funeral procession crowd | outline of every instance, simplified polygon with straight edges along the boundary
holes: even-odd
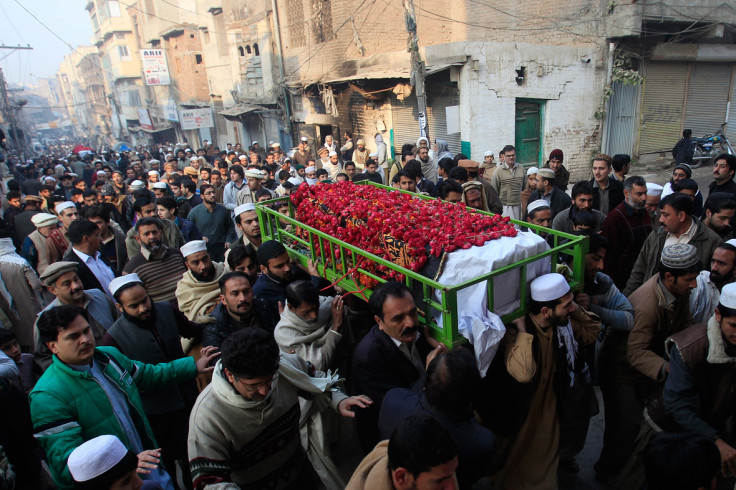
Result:
[[[48,146],[40,156],[24,161],[8,152],[0,164],[3,212],[0,224],[0,401],[0,489],[445,489],[465,488],[554,489],[562,472],[576,473],[592,416],[604,411],[602,449],[594,467],[596,480],[613,489],[689,489],[734,488],[736,477],[736,259],[736,155],[715,157],[709,189],[699,189],[688,163],[678,163],[664,188],[630,173],[630,156],[597,154],[591,161],[592,179],[571,182],[562,150],[554,149],[542,169],[517,164],[514,145],[486,153],[482,163],[449,151],[445,141],[422,138],[404,145],[394,160],[380,134],[373,136],[377,153],[367,150],[365,140],[346,132],[338,145],[330,135],[320,142],[304,137],[289,155],[276,143],[210,145],[160,144],[123,151],[72,151],[69,145]],[[515,225],[551,241],[545,228],[587,237],[583,286],[571,288],[564,256],[529,284],[525,315],[508,324],[489,368],[482,376],[469,343],[448,350],[419,321],[416,298],[405,283],[392,280],[374,288],[368,303],[321,276],[318,259],[297,267],[284,242],[263,239],[257,203],[289,215],[288,200],[272,201],[310,186],[330,186],[339,181],[369,181],[519,220]]]

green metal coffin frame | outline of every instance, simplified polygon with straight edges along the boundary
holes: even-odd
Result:
[[[493,312],[493,282],[488,280],[509,271],[520,269],[520,284],[526,284],[527,265],[550,255],[552,264],[556,264],[558,254],[564,253],[573,257],[572,273],[569,278],[572,290],[581,289],[584,277],[584,258],[588,248],[588,237],[574,235],[515,220],[511,221],[535,232],[543,231],[554,237],[554,247],[547,251],[481,275],[473,279],[454,286],[445,285],[379,257],[301,223],[295,219],[295,208],[288,197],[279,197],[256,205],[263,240],[276,240],[284,243],[292,259],[305,267],[309,259],[315,256],[314,237],[319,237],[320,257],[330,257],[329,265],[321,261],[315,264],[323,277],[332,282],[341,278],[353,265],[344,252],[348,249],[353,255],[400,272],[405,276],[405,282],[411,290],[418,282],[423,292],[422,302],[425,307],[420,306],[419,322],[429,326],[433,337],[450,348],[467,340],[458,333],[458,320],[457,297],[459,291],[486,280],[489,310]],[[512,312],[502,317],[504,324],[524,315],[526,311],[528,288],[522,288],[520,306]],[[337,283],[343,290],[356,292],[364,289],[348,275]],[[281,215],[270,206],[283,201],[289,201],[289,216]],[[451,328],[442,328],[435,322],[430,313],[433,308],[441,313],[444,325]],[[359,185],[371,185],[394,192],[408,192],[362,180]],[[386,281],[361,267],[357,271],[381,283]],[[308,240],[298,237],[295,232],[297,226],[308,233]],[[327,243],[339,247],[340,253],[337,260],[333,250]],[[440,291],[441,301],[435,301],[433,291]],[[283,228],[287,224],[291,224],[295,231],[288,231]],[[425,199],[435,199],[424,195],[412,194],[417,197]],[[366,298],[370,298],[371,290],[367,290],[362,293]],[[337,269],[338,262],[342,265],[342,271]]]

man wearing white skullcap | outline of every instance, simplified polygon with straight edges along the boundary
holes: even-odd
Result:
[[[496,168],[495,155],[494,151],[490,150],[484,152],[484,156],[483,160],[480,165],[480,175],[489,182]],[[536,167],[530,167],[530,170],[538,168]]]
[[[185,259],[185,264],[188,270],[183,275],[176,288],[176,297],[180,311],[186,315],[189,320],[199,323],[210,323],[215,321],[210,314],[218,302],[220,290],[218,282],[225,272],[224,264],[213,261],[207,249],[207,242],[199,239],[188,243],[181,247],[181,252]]]
[[[266,189],[271,194],[271,198],[275,198],[276,194],[271,190],[266,188],[263,184],[268,177],[268,175],[265,171],[257,169],[245,169],[244,174],[247,185],[241,189],[237,196],[237,201],[238,205],[257,202],[256,193],[262,189]]]
[[[527,170],[526,187],[521,192],[521,215],[526,221],[528,203],[529,204],[531,195],[537,190],[537,186],[538,180],[537,180],[539,169],[538,167],[531,167]],[[495,164],[494,166],[492,170],[495,170]]]
[[[217,353],[205,352],[199,360],[189,357],[162,364],[149,364],[141,360],[132,360],[114,348],[97,346],[89,324],[88,313],[80,307],[64,305],[45,311],[39,318],[37,325],[39,337],[54,353],[53,362],[44,373],[29,396],[34,435],[48,457],[48,464],[57,487],[63,489],[75,488],[68,464],[69,455],[86,441],[102,435],[112,435],[125,442],[126,448],[138,456],[140,470],[151,470],[144,479],[156,481],[164,489],[174,489],[171,478],[159,463],[161,453],[141,400],[141,392],[153,391],[166,386],[194,379],[197,375],[212,372],[209,364]],[[76,468],[78,459],[74,458],[71,465]]]
[[[109,286],[117,307],[122,314],[108,330],[100,345],[115,347],[127,357],[151,364],[167,363],[184,358],[181,339],[201,338],[205,326],[191,322],[169,302],[153,302],[139,277],[135,273],[115,278]],[[142,392],[141,401],[160,448],[165,468],[175,468],[178,460],[184,470],[184,481],[190,481],[186,444],[189,413],[198,393],[196,383],[191,379],[177,384]]]
[[[137,474],[138,460],[136,454],[126,448],[122,442],[114,435],[101,435],[86,442],[77,447],[69,456],[67,463],[70,473],[76,484],[76,488],[85,489],[112,490],[120,489],[137,490],[142,488],[143,482]]]
[[[226,255],[226,259],[231,249],[238,245],[242,246],[249,245],[257,251],[262,242],[260,226],[254,203],[247,203],[237,207],[234,211],[235,219],[235,224],[242,233],[241,237],[235,241]]]
[[[552,221],[552,212],[548,202],[543,199],[538,199],[528,204],[527,209],[526,221],[535,225],[550,228]],[[549,233],[545,231],[539,231],[539,235],[546,239],[549,235]]]
[[[645,208],[652,220],[652,225],[655,232],[659,227],[659,211],[658,207],[663,190],[662,186],[651,182],[647,182],[647,195]]]
[[[61,227],[55,229],[50,232],[47,241],[47,256],[49,265],[61,259],[69,248],[70,242],[68,234],[68,229],[72,222],[80,218],[78,210],[75,204],[69,200],[56,205],[55,210],[61,224]]]
[[[338,173],[342,172],[342,166],[339,161],[339,154],[335,151],[330,151],[328,155],[328,162],[324,167],[328,172],[329,177],[332,182],[336,182],[336,177]]]
[[[48,259],[47,240],[50,233],[57,228],[58,219],[55,215],[47,213],[39,213],[32,216],[31,220],[37,229],[26,236],[23,242],[21,255],[29,262],[40,276],[43,272],[49,264]]]
[[[557,488],[558,450],[560,443],[560,422],[557,387],[571,385],[577,374],[575,362],[582,350],[582,345],[593,342],[600,331],[600,323],[580,324],[573,322],[575,332],[571,326],[571,317],[578,309],[569,286],[561,274],[547,273],[531,281],[527,315],[514,321],[507,330],[489,372],[488,377],[517,393],[524,392],[523,399],[500,401],[497,393],[492,393],[476,407],[484,420],[491,420],[495,404],[506,403],[505,413],[518,412],[520,426],[511,436],[508,455],[503,468],[497,476],[497,487],[502,488]]]

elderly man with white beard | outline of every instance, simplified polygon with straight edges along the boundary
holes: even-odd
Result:
[[[303,359],[313,364],[317,370],[324,371],[335,368],[337,354],[342,337],[340,332],[345,316],[345,311],[342,298],[338,296],[334,297],[320,296],[317,288],[308,281],[301,280],[291,283],[286,289],[286,304],[280,320],[276,326],[274,336],[282,352],[296,354]]]

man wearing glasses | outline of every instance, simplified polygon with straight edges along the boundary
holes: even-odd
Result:
[[[242,488],[293,488],[310,489],[322,486],[329,488],[344,488],[344,482],[339,481],[338,473],[321,443],[324,434],[318,407],[330,406],[345,417],[355,417],[354,411],[368,407],[373,402],[364,395],[349,397],[340,390],[338,377],[319,372],[297,355],[280,353],[272,334],[258,328],[246,328],[233,333],[221,345],[221,360],[216,364],[212,382],[199,396],[190,416],[188,450],[194,488],[203,488],[209,485],[232,483]],[[300,439],[300,419],[309,429],[309,449],[305,452]]]

